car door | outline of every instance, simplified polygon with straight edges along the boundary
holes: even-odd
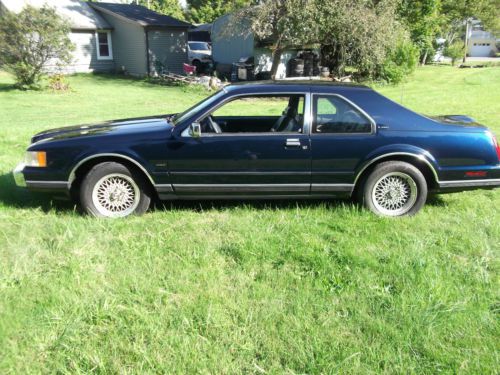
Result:
[[[377,139],[375,132],[375,122],[359,107],[342,96],[335,94],[313,94],[312,99],[312,106],[313,110],[312,117],[311,142],[312,176],[311,194],[316,195],[333,195],[338,196],[349,195],[354,187],[355,171],[358,165],[368,153],[376,147]]]
[[[169,152],[169,170],[173,188],[178,195],[211,196],[223,198],[230,196],[272,196],[305,195],[310,194],[311,172],[311,163],[309,131],[309,117],[303,115],[309,111],[309,93],[303,93],[262,94],[240,95],[226,99],[222,104],[218,104],[208,112],[221,131],[215,132],[207,121],[207,117],[198,119],[201,124],[202,131],[200,137],[193,137],[186,128],[176,145],[176,149]],[[303,121],[287,129],[271,130],[274,124],[284,117],[281,99],[298,95],[301,99],[301,115],[297,112],[297,118]],[[243,99],[244,103],[236,104],[224,111],[224,106]]]

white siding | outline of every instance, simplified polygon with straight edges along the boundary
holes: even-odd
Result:
[[[47,68],[47,70],[53,72],[60,71],[64,73],[94,72],[110,72],[115,70],[114,60],[97,60],[96,34],[92,31],[87,32],[79,31],[72,31],[69,36],[72,42],[75,46],[75,49],[72,54],[72,61],[67,65],[60,67],[57,65],[57,61],[52,61]]]

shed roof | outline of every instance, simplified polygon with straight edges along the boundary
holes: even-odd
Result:
[[[179,20],[170,16],[164,15],[151,10],[143,6],[132,4],[98,2],[97,2],[89,3],[94,9],[105,12],[114,14],[123,18],[126,18],[139,24],[144,27],[164,27],[187,28],[191,26],[191,24]]]
[[[93,9],[89,5],[89,3],[76,0],[0,0],[0,3],[8,10],[15,13],[19,13],[27,4],[39,8],[46,4],[49,6],[54,7],[58,13],[69,21],[72,29],[83,29],[87,30],[106,29],[112,29],[111,25]]]

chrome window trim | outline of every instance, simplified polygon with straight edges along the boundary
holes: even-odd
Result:
[[[67,183],[68,185],[68,189],[70,189],[73,182],[76,176],[76,170],[82,165],[86,162],[93,159],[101,157],[112,157],[121,158],[130,162],[137,166],[146,175],[154,187],[155,183],[153,179],[147,170],[136,160],[128,156],[122,154],[116,153],[99,153],[101,154],[96,154],[89,156],[85,158],[80,161],[75,165],[70,173]]]
[[[410,156],[414,157],[421,161],[422,161],[427,164],[430,168],[432,172],[437,183],[440,183],[437,172],[433,166],[423,155],[405,152],[392,152],[394,153],[389,153],[381,155],[373,159],[372,159],[365,165],[363,167],[357,174],[354,181],[354,186],[357,182],[362,173],[371,165],[377,161],[381,159],[386,157],[399,155]]]
[[[375,135],[376,133],[377,125],[374,119],[365,111],[355,103],[350,100],[342,95],[335,93],[311,93],[311,107],[310,130],[310,134],[313,136],[319,135],[340,136],[358,136]],[[335,96],[346,102],[352,106],[357,110],[370,122],[371,126],[371,132],[355,133],[351,133],[347,132],[343,133],[313,133],[314,111],[314,107],[313,105],[315,96]]]
[[[304,115],[302,132],[299,133],[295,132],[266,132],[244,133],[222,133],[218,134],[210,133],[202,133],[200,137],[235,136],[260,136],[267,135],[265,136],[296,135],[310,135],[311,127],[311,93],[307,91],[288,92],[259,92],[235,94],[223,100],[218,104],[211,108],[205,111],[192,122],[200,122],[209,114],[215,111],[222,106],[229,102],[245,96],[271,96],[304,95]],[[189,125],[181,132],[181,137],[186,137],[193,138],[189,133]]]

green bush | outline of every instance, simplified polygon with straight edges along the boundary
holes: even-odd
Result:
[[[451,62],[453,66],[454,66],[457,60],[463,57],[464,57],[464,45],[462,41],[457,41],[447,46],[444,50],[444,55],[450,58],[451,58]]]
[[[419,50],[412,42],[405,40],[401,40],[392,51],[390,51],[384,63],[379,70],[379,78],[389,83],[397,84],[414,71],[418,63],[419,55]]]
[[[45,72],[50,61],[57,61],[58,65],[68,64],[71,60],[71,51],[75,48],[69,39],[70,25],[58,15],[55,9],[46,5],[40,8],[27,6],[18,14],[7,12],[3,13],[0,25],[0,66],[9,70],[15,75],[17,87],[28,88],[36,86]]]

